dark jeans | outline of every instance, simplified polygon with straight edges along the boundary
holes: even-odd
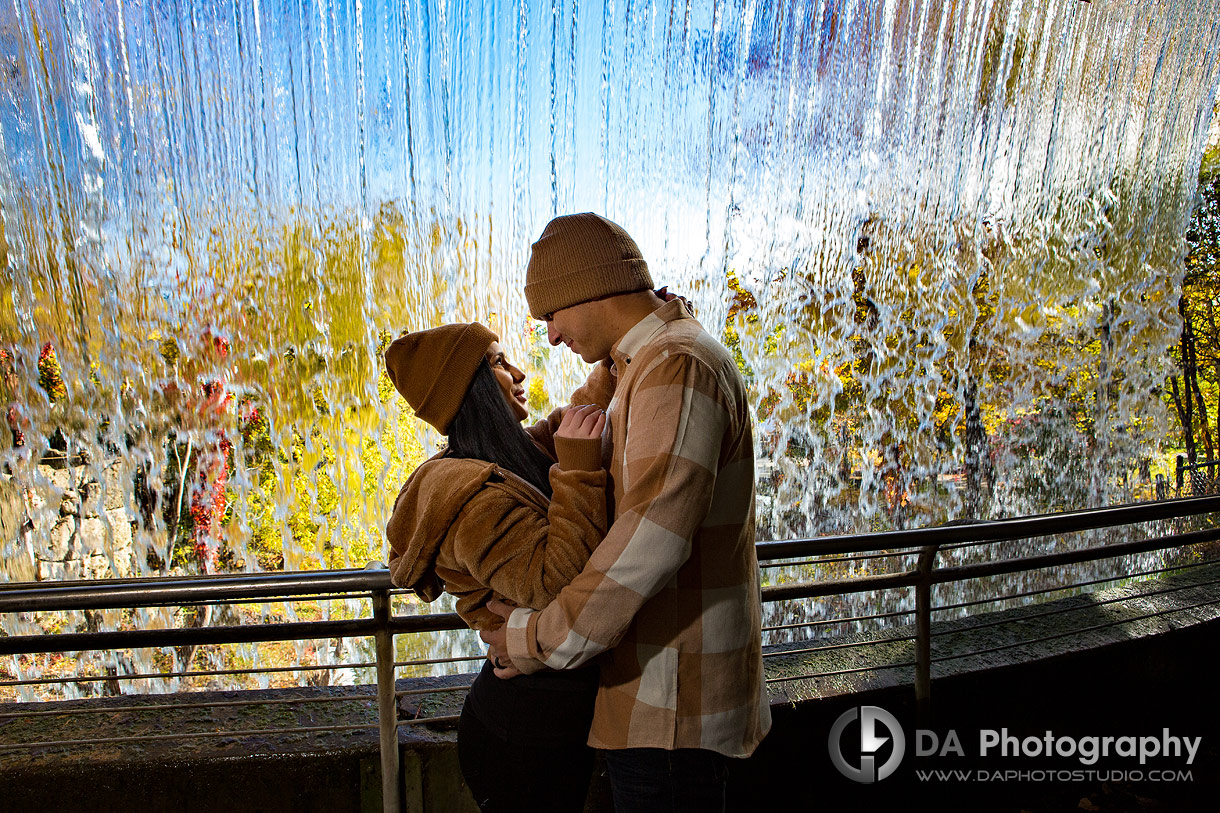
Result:
[[[700,749],[667,750],[648,748],[604,750],[616,813],[659,813],[665,811],[699,813],[724,810],[728,759],[717,752]]]
[[[525,811],[536,813],[551,811],[578,813],[584,809],[595,753],[586,744],[597,686],[596,666],[582,674],[547,672],[502,681],[494,676],[488,663],[472,688],[460,717],[458,731],[458,753],[462,774],[482,812]]]

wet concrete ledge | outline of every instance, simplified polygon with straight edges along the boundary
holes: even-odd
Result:
[[[86,746],[41,745],[20,751],[0,750],[0,780],[6,809],[241,811],[381,810],[374,688],[362,686],[128,697],[40,704],[0,704],[0,743],[50,743],[64,739],[98,740]],[[1132,733],[1131,726],[1184,726],[1203,735],[1214,765],[1220,762],[1211,740],[1220,732],[1220,705],[1211,686],[1220,663],[1220,566],[1210,565],[1169,578],[1080,595],[1054,602],[934,624],[933,727],[1007,727],[1011,729]],[[752,759],[734,763],[730,781],[731,808],[745,810],[782,805],[823,806],[830,802],[881,804],[901,802],[913,789],[899,776],[884,785],[860,786],[836,774],[826,754],[828,728],[842,711],[861,704],[881,705],[914,727],[913,667],[888,665],[914,661],[914,641],[877,642],[877,636],[856,635],[817,644],[858,645],[827,649],[795,644],[769,648],[767,668],[772,687],[773,731]],[[402,726],[404,790],[409,811],[474,810],[459,775],[452,727]],[[469,675],[400,682],[400,689],[455,687],[455,692],[415,696],[420,703],[402,713],[456,714]],[[587,809],[609,810],[608,787],[598,768]],[[1017,792],[990,809],[1035,809]],[[941,809],[969,809],[973,799],[944,796]],[[119,710],[95,714],[43,714],[104,706]],[[371,727],[339,731],[282,731],[334,725]],[[206,738],[180,736],[195,731],[252,732]],[[216,701],[265,701],[272,705],[207,706]],[[913,635],[913,627],[888,631],[887,639]],[[152,734],[159,739],[132,743],[120,738]],[[813,672],[841,672],[826,678],[800,677]]]

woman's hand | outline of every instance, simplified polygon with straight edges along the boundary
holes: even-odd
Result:
[[[693,317],[696,313],[694,305],[684,296],[670,292],[667,285],[652,292],[666,303],[677,299],[681,301],[689,314]]]
[[[480,637],[488,646],[487,659],[492,662],[495,675],[502,679],[510,679],[522,674],[507,656],[506,630],[503,623],[497,628],[493,630],[487,629],[480,631]],[[497,600],[493,600],[486,605],[488,609],[501,617],[506,623],[515,608],[514,604]]]
[[[605,427],[606,415],[602,409],[595,405],[570,406],[564,414],[556,434],[557,437],[586,440],[600,438]]]

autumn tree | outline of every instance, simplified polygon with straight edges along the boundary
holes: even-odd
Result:
[[[1182,438],[1188,458],[1192,463],[1198,460],[1201,441],[1206,461],[1216,461],[1215,437],[1220,437],[1220,149],[1213,148],[1205,158],[1199,181],[1200,201],[1186,232],[1188,251],[1179,310],[1182,320],[1182,333],[1173,353],[1177,369],[1169,380],[1169,391],[1182,432]]]

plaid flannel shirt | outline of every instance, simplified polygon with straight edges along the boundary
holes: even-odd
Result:
[[[676,300],[645,317],[620,340],[612,352],[618,381],[605,442],[614,486],[613,525],[583,570],[544,611],[517,609],[507,623],[508,654],[522,672],[572,668],[600,654],[601,680],[588,744],[601,748],[703,748],[731,756],[749,756],[771,726],[763,679],[760,590],[754,539],[754,454],[749,409],[741,376],[731,355],[694,320]]]

